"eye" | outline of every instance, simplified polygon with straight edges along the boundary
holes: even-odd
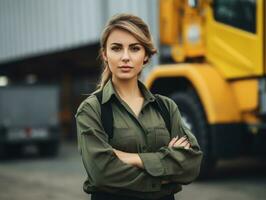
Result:
[[[111,49],[112,50],[116,52],[120,51],[122,48],[118,46],[112,46]]]
[[[140,46],[133,46],[129,49],[133,52],[137,52],[142,49],[141,48]]]

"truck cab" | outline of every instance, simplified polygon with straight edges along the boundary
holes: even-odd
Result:
[[[244,155],[258,155],[265,156],[266,134],[266,57],[265,20],[265,0],[196,0],[192,1],[186,0],[179,1],[173,0],[162,0],[160,4],[160,30],[161,46],[169,48],[171,53],[172,63],[162,64],[153,70],[146,79],[146,85],[155,93],[160,93],[173,99],[178,105],[184,120],[195,134],[204,153],[204,157],[202,165],[202,175],[208,175],[218,159],[227,158],[234,158]]]
[[[16,156],[20,155],[27,146],[33,146],[37,148],[41,156],[54,156],[58,153],[60,142],[60,127],[58,115],[59,107],[59,89],[57,86],[47,85],[8,85],[0,88],[0,157]]]

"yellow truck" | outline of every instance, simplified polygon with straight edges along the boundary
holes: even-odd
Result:
[[[204,153],[204,157],[202,165],[202,175],[207,175],[214,166],[217,160],[223,158],[234,158],[243,155],[266,155],[266,30],[266,2],[262,0],[160,0],[160,46],[169,50],[173,63],[162,64],[151,71],[146,79],[146,85],[155,93],[160,93],[173,99],[178,105],[184,120],[194,133],[198,140]]]

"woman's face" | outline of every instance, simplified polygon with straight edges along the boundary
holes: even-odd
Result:
[[[144,47],[140,43],[133,35],[126,31],[119,29],[114,29],[110,34],[107,40],[106,44],[106,48],[104,52],[103,51],[103,56],[104,60],[108,63],[110,70],[112,73],[112,79],[128,80],[131,79],[138,78],[138,74],[142,71],[143,64],[148,58],[146,55]]]

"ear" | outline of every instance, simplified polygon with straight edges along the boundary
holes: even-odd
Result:
[[[106,51],[104,50],[102,50],[101,55],[102,53],[102,57],[105,62],[107,62],[107,58]]]
[[[144,58],[144,59],[143,63],[146,64],[149,58],[147,54]]]

